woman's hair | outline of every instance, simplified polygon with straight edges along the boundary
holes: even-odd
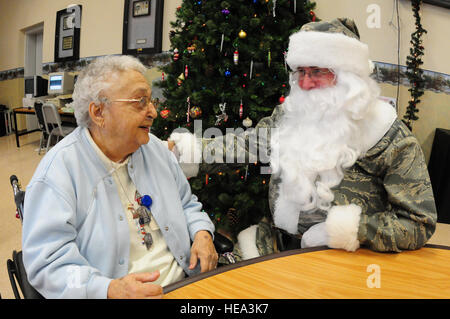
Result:
[[[144,75],[147,69],[139,60],[133,57],[121,55],[122,56],[107,56],[98,58],[93,61],[79,74],[72,97],[74,102],[70,105],[74,108],[74,114],[78,125],[82,127],[89,127],[91,120],[89,113],[89,105],[92,101],[96,104],[102,103],[102,93],[111,85],[111,81],[106,81],[124,71],[134,70],[139,72]]]

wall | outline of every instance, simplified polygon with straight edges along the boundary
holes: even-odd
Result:
[[[42,63],[54,62],[54,44],[56,17],[56,12],[65,8],[71,3],[82,4],[82,17],[80,47],[80,58],[113,54],[120,54],[122,50],[123,16],[124,0],[80,0],[76,1],[70,0],[0,0],[0,71],[24,67],[25,31],[30,28],[40,23],[44,24]],[[24,87],[24,82],[23,78],[0,81],[0,104],[4,104],[12,108],[21,106]],[[166,0],[164,6],[162,51],[170,50],[170,43],[168,35],[170,30],[170,21],[175,19],[176,7],[181,4],[181,0]],[[19,129],[25,128],[25,118],[19,115],[18,124]],[[154,71],[149,71],[147,78],[151,81],[159,75]]]
[[[395,0],[315,0],[317,5],[315,11],[316,15],[323,20],[329,20],[340,17],[348,17],[354,19],[358,27],[362,41],[368,44],[370,51],[370,57],[374,61],[397,64],[397,23]],[[423,69],[446,74],[450,74],[450,61],[447,56],[450,51],[450,44],[448,30],[450,30],[450,10],[427,4],[421,4],[421,19],[423,27],[429,32],[423,36],[423,45],[425,49]],[[413,132],[420,142],[427,161],[429,160],[435,129],[440,128],[450,129],[450,95],[443,93],[437,93],[430,91],[425,91],[418,106],[419,110],[419,120],[413,122]],[[398,2],[400,21],[400,65],[406,65],[406,58],[409,53],[411,33],[415,31],[415,22],[410,1],[402,0]],[[405,113],[410,94],[406,86],[400,85],[399,96],[399,117],[402,118]],[[380,86],[382,90],[382,95],[396,98],[397,94],[397,86],[382,83]],[[375,13],[374,8],[379,11],[380,23],[379,28],[371,28],[367,21],[374,22],[371,15]]]
[[[0,70],[6,70],[24,66],[24,31],[28,28],[39,23],[44,22],[43,57],[43,63],[54,61],[54,42],[56,18],[56,12],[65,8],[72,3],[81,4],[83,8],[80,45],[80,57],[86,57],[110,54],[120,54],[122,50],[123,16],[124,0],[43,0],[0,0]],[[170,44],[168,36],[170,28],[170,21],[174,20],[176,8],[182,0],[166,0],[164,6],[163,29],[163,39],[162,48],[164,52],[170,48]]]

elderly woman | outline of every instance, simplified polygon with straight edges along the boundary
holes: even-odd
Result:
[[[151,90],[144,76],[146,69],[137,59],[126,56],[108,56],[93,61],[79,76],[73,96],[73,106],[79,127],[55,146],[41,161],[26,190],[23,229],[23,259],[30,283],[46,298],[141,298],[162,296],[162,287],[188,276],[216,268],[217,256],[212,239],[214,227],[194,195],[175,158],[159,139],[148,132],[157,113],[150,100]]]

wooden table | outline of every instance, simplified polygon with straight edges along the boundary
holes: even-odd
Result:
[[[17,128],[17,119],[16,115],[19,114],[27,114],[32,115],[30,114],[35,114],[35,112],[34,108],[31,108],[23,107],[21,108],[17,108],[13,109],[13,114],[15,131],[16,143],[17,147],[20,147],[19,138],[21,136],[38,131],[40,131],[39,129],[29,130],[26,129],[19,132]],[[57,112],[61,115],[72,117],[74,117],[74,113],[72,112],[63,112],[60,108]]]
[[[417,251],[405,251],[401,253],[380,253],[360,248],[355,253],[321,247],[288,251],[281,253],[261,257],[222,267],[210,272],[192,277],[165,287],[164,291],[166,299],[283,299],[297,299],[301,298],[312,299],[407,299],[450,298],[450,246],[427,245]]]

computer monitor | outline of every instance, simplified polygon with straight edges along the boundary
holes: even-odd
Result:
[[[26,76],[24,77],[25,83],[25,95],[30,94],[34,97],[44,96],[48,94],[47,93],[48,80],[43,78],[42,77],[37,75],[32,75],[34,76]]]
[[[54,73],[50,73],[49,75],[48,86],[48,94],[58,94],[63,95],[72,93],[74,89],[74,77],[66,72],[56,72]]]

